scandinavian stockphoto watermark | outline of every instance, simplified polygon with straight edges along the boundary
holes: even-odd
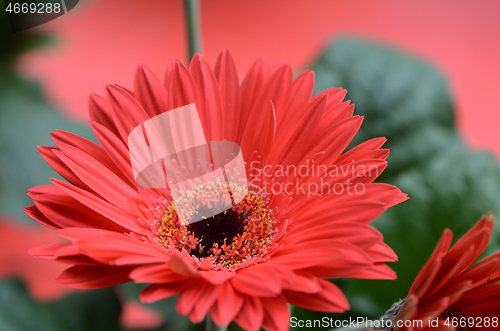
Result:
[[[342,195],[361,195],[365,193],[365,183],[371,181],[367,179],[377,178],[380,170],[380,165],[360,163],[353,160],[349,163],[327,165],[323,164],[315,164],[314,159],[308,159],[300,165],[268,165],[262,166],[261,161],[254,161],[250,163],[249,172],[250,183],[254,184],[259,193],[268,194],[307,195],[308,198],[315,196],[327,194]]]
[[[391,329],[394,327],[392,321],[388,320],[371,320],[366,317],[360,317],[354,318],[350,317],[347,319],[340,320],[325,316],[320,319],[300,319],[296,317],[290,317],[290,327],[297,328],[326,328],[330,329],[332,328],[357,329],[357,330],[364,329]]]
[[[361,317],[345,319],[334,319],[326,316],[320,319],[301,319],[294,317],[290,317],[290,327],[297,328],[326,328],[330,329],[335,328],[341,328],[345,330],[364,330],[368,329],[387,330],[392,330],[403,327],[410,328],[438,328],[444,325],[451,328],[482,328],[499,327],[499,317],[448,317],[445,319],[440,319],[439,317],[429,318],[426,320],[393,320],[387,319],[371,320],[366,317]]]

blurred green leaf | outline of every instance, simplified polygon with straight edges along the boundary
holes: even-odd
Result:
[[[32,49],[54,43],[56,41],[49,36],[27,32],[19,33],[12,33],[9,21],[6,13],[1,5],[2,10],[0,10],[0,44],[2,48],[0,52],[0,63],[5,64],[9,64],[13,63],[16,57],[21,54]]]
[[[119,330],[119,319],[121,311],[121,305],[113,288],[104,288],[106,289],[93,290],[71,295],[57,302],[53,303],[53,307],[57,312],[57,314],[67,328],[67,330],[76,331],[112,331]]]
[[[332,87],[341,87],[348,90],[346,98],[355,104],[355,113],[364,116],[364,123],[353,141],[351,147],[374,137],[386,137],[388,140],[385,147],[390,148],[392,152],[388,159],[390,166],[384,171],[381,180],[394,175],[411,167],[417,167],[438,151],[456,140],[453,109],[446,81],[433,67],[426,63],[377,44],[354,39],[344,38],[336,40],[326,51],[312,68],[316,76],[315,91],[319,92]]]
[[[64,326],[60,323],[55,311],[48,306],[34,302],[30,297],[23,284],[19,281],[11,279],[0,281],[0,330],[19,331],[37,331],[41,330],[54,331],[65,330]]]
[[[413,280],[433,250],[443,230],[447,227],[453,230],[456,239],[463,235],[484,214],[491,210],[499,216],[500,186],[500,170],[497,162],[490,154],[471,151],[463,145],[454,128],[453,106],[446,83],[441,74],[428,64],[386,47],[359,40],[345,38],[337,41],[324,53],[313,68],[316,74],[316,92],[332,87],[342,87],[348,90],[347,98],[356,104],[355,113],[364,116],[365,120],[352,146],[371,138],[385,136],[388,140],[384,147],[390,148],[389,165],[379,181],[393,183],[410,196],[410,200],[390,209],[372,224],[384,234],[385,240],[399,256],[399,262],[391,265],[398,274],[398,281],[353,280],[342,282],[342,286],[353,308],[352,314],[373,318],[381,315],[395,301],[406,296]],[[499,235],[500,230],[497,225],[487,252],[500,249]]]
[[[102,331],[120,330],[118,322],[121,311],[121,307],[113,288],[89,291],[71,295],[55,303],[39,303],[31,299],[25,287],[20,281],[12,279],[0,280],[0,330],[17,331]]]
[[[60,114],[53,105],[48,104],[43,95],[40,86],[23,78],[16,72],[14,60],[17,55],[29,49],[47,44],[51,39],[46,37],[27,33],[12,33],[3,13],[0,17],[0,40],[2,47],[0,54],[0,156],[0,214],[9,214],[18,218],[27,219],[23,212],[24,207],[33,203],[26,194],[28,189],[37,185],[48,184],[51,177],[57,177],[56,173],[51,169],[37,152],[37,145],[54,145],[50,137],[50,132],[59,129],[70,131],[91,138],[92,134],[89,125],[74,123]]]

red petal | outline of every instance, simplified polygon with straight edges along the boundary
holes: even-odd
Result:
[[[445,255],[443,258],[441,267],[432,284],[425,296],[428,297],[441,290],[444,285],[446,284],[469,266],[471,262],[471,257],[473,254],[475,248],[472,244],[469,249],[462,253],[462,255],[457,259],[453,265],[444,267]],[[419,297],[420,300],[423,300],[422,297]]]
[[[415,294],[419,299],[423,296],[428,289],[435,278],[441,266],[441,262],[443,257],[446,253],[451,243],[452,239],[452,233],[449,229],[445,229],[438,243],[431,256],[419,273],[415,279],[409,291],[408,295]]]
[[[202,260],[201,263],[198,264],[198,268],[202,270],[208,271],[213,269],[214,267],[213,262],[210,258],[206,258]]]
[[[320,292],[313,294],[284,290],[283,292],[286,298],[291,304],[302,308],[324,312],[344,312],[350,309],[348,302],[341,290],[334,284],[324,279],[318,279],[322,288]]]
[[[128,135],[134,128],[146,121],[149,117],[145,110],[142,107],[131,95],[121,88],[113,85],[108,85],[106,90],[107,90],[108,101],[112,112],[112,118],[123,141],[128,143]],[[123,115],[127,113],[127,117]]]
[[[492,214],[483,216],[481,220],[463,236],[456,242],[443,259],[442,265],[443,263],[442,269],[438,277],[442,276],[447,273],[449,269],[456,267],[457,261],[461,260],[465,252],[469,251],[473,246],[469,259],[463,262],[462,268],[456,270],[456,274],[460,273],[476,260],[483,251],[487,247],[494,223],[494,219]]]
[[[153,117],[169,110],[168,107],[168,97],[166,89],[154,73],[146,66],[143,63],[136,71],[134,85],[135,97],[150,117]]]
[[[191,258],[188,256],[182,256],[179,254],[174,254],[168,263],[169,267],[175,272],[181,275],[188,277],[199,277],[197,269],[194,267]]]
[[[110,204],[88,192],[53,178],[52,183],[68,194],[76,200],[105,217],[108,218],[119,225],[134,232],[145,234],[149,234],[144,229],[140,228],[138,224],[132,219],[132,215],[128,215],[122,210]]]
[[[58,146],[66,146],[68,145],[78,149],[98,160],[115,173],[119,173],[119,169],[115,165],[110,159],[103,148],[94,142],[75,134],[65,131],[57,130],[51,133],[52,138]]]
[[[145,265],[137,268],[133,270],[130,274],[130,278],[134,280],[137,283],[174,283],[183,281],[189,279],[188,277],[178,274],[169,268],[167,264],[163,263],[161,264]]]
[[[341,93],[336,95],[328,94],[329,99],[327,103],[323,120],[320,126],[319,131],[327,130],[332,124],[339,123],[349,118],[353,117],[354,109],[354,104],[352,104],[348,101],[342,102],[343,98],[345,95],[346,90],[340,90]],[[337,99],[337,101],[334,100]]]
[[[203,297],[204,293],[211,290],[212,285],[207,282],[203,280],[195,280],[190,286],[185,288],[180,294],[176,302],[176,309],[179,314],[183,315],[187,315],[194,309],[195,305],[197,305],[199,300]]]
[[[252,125],[247,125],[242,137],[242,152],[246,162],[250,163],[254,161],[253,156],[254,155],[262,156],[262,163],[266,161],[275,137],[276,129],[276,116],[273,104],[270,102],[264,109],[258,109],[251,113],[248,120]]]
[[[168,90],[170,80],[175,64],[176,63],[180,61],[177,58],[173,57],[171,57],[168,61],[167,63],[164,80],[164,87]]]
[[[337,275],[329,274],[332,276],[360,279],[370,279],[379,280],[384,279],[389,280],[393,280],[397,279],[397,276],[394,270],[393,270],[388,266],[382,263],[376,263],[372,266],[360,268],[354,268],[350,270],[344,270]]]
[[[47,146],[38,146],[39,153],[54,170],[66,180],[72,184],[80,187],[84,189],[89,190],[88,186],[83,183],[53,152],[53,150],[57,150],[57,147]]]
[[[300,270],[294,270],[295,275],[294,280],[292,286],[286,286],[288,287],[283,286],[283,290],[284,289],[297,292],[308,293],[316,293],[321,290],[321,286],[318,281],[318,277],[315,276],[310,273]]]
[[[408,297],[396,316],[394,317],[393,322],[394,324],[397,321],[402,320],[400,321],[413,320],[417,314],[418,298],[414,295],[413,294],[408,296]],[[401,328],[397,328],[394,330],[401,330]]]
[[[75,245],[72,244],[67,246],[60,248],[53,253],[57,261],[68,264],[77,265],[87,265],[102,266],[101,263],[83,254]]]
[[[340,155],[341,155],[351,142],[354,137],[357,133],[362,123],[363,118],[359,116],[355,116],[347,119],[342,122],[336,124],[324,131],[319,133],[314,137],[315,145],[309,152],[311,154],[324,151],[325,153],[325,158],[323,161],[325,165],[329,165],[335,163]],[[350,162],[353,160],[347,160]]]
[[[231,53],[228,49],[222,51],[217,60],[214,69],[214,73],[218,82],[222,105],[224,125],[224,133],[223,137],[229,141],[236,141],[238,135],[240,111],[238,108],[239,102],[239,80],[235,65]]]
[[[333,226],[335,222],[367,224],[374,220],[386,210],[386,204],[376,201],[360,201],[353,201],[337,204],[332,204],[330,208],[327,211],[314,209],[295,217],[295,221],[287,228],[291,233],[303,231],[309,227],[319,225],[326,226],[325,223],[329,223]],[[318,223],[320,219],[323,223]]]
[[[41,194],[34,196],[30,194],[35,204],[38,213],[32,216],[36,216],[40,213],[53,224],[57,225],[57,228],[63,227],[85,227],[98,228],[125,232],[125,228],[106,218],[76,200],[55,186],[49,185],[51,191],[47,191],[47,193]],[[30,193],[34,189],[40,189],[40,187],[30,189]]]
[[[32,249],[27,253],[33,256],[39,257],[50,258],[55,258],[54,252],[60,249],[68,246],[72,246],[72,244],[70,243],[59,243],[55,244],[51,244],[38,247]]]
[[[52,133],[52,137],[58,146],[65,146],[69,145],[82,151],[86,154],[92,156],[92,158],[99,160],[104,166],[108,168],[114,173],[122,178],[125,178],[125,176],[121,176],[121,171],[119,169],[108,155],[103,147],[91,141],[77,135],[67,132],[59,130],[55,130],[57,131]],[[128,156],[128,149],[125,148],[127,154]]]
[[[98,123],[90,121],[89,123],[96,137],[110,159],[116,166],[118,170],[116,174],[134,188],[136,184],[132,171],[129,152],[126,146],[119,138],[106,128]]]
[[[390,246],[389,247],[386,243],[380,242],[375,245],[369,248],[367,251],[376,263],[377,262],[394,262],[398,261],[398,257],[397,256]]]
[[[427,296],[420,301],[420,306],[424,307],[430,302],[434,302],[442,298],[447,297],[449,301],[449,306],[451,306],[457,302],[467,290],[469,290],[472,283],[469,279],[461,282],[456,282],[452,284],[447,284],[442,288],[435,294],[431,296]],[[477,295],[480,293],[475,293],[474,295],[484,300],[484,297]]]
[[[450,306],[448,296],[435,301],[428,303],[424,305],[419,304],[417,315],[414,319],[418,320],[427,321],[430,319],[434,319],[440,315]]]
[[[222,285],[208,285],[197,299],[192,311],[188,314],[190,319],[193,323],[198,323],[202,321],[208,312],[212,307],[219,296],[222,290]]]
[[[238,129],[238,139],[235,141],[241,145],[242,140],[241,138],[248,122],[248,118],[257,97],[262,89],[270,74],[270,68],[267,59],[263,58],[259,58],[250,68],[242,83],[240,90],[240,105],[239,103],[240,115]]]
[[[91,156],[76,148],[65,144],[60,144],[61,152],[53,151],[82,181],[96,193],[114,205],[123,210],[130,212],[132,211],[129,206],[126,199],[138,204],[140,200],[136,190],[132,189],[129,185],[98,161]]]
[[[168,298],[175,295],[180,292],[192,285],[192,281],[184,281],[184,282],[164,284],[153,284],[147,287],[140,292],[139,298],[141,302],[150,304],[151,303]]]
[[[167,90],[169,98],[169,102],[168,109],[173,109],[193,103],[197,103],[197,91],[196,86],[193,79],[191,75],[185,66],[176,59],[172,64],[172,69],[168,81],[168,85]]]
[[[265,313],[263,322],[263,326],[268,330],[273,331],[285,331],[289,329],[290,319],[290,312],[288,308],[287,302],[284,296],[280,295],[275,298],[261,298]]]
[[[254,266],[238,270],[238,271],[235,277],[230,280],[231,284],[238,292],[249,295],[254,295],[264,297],[273,297],[280,293],[281,289],[280,281],[272,271],[266,270],[266,266]]]
[[[456,282],[461,282],[465,280],[471,280],[474,287],[481,285],[488,281],[488,279],[494,279],[499,276],[494,274],[500,270],[500,252],[499,252],[475,264],[455,278],[448,284],[453,284]]]
[[[345,153],[340,156],[337,161],[339,163],[345,162],[346,160],[350,160],[355,159],[357,155],[376,150],[380,149],[383,144],[388,140],[382,136],[378,138],[374,138],[366,141],[354,147]]]
[[[387,166],[387,161],[380,159],[362,159],[354,162],[336,163],[329,173],[329,177],[324,176],[326,180],[323,181],[325,187],[323,192],[328,192],[331,194],[328,190],[328,184],[332,193],[341,192],[342,187],[346,193],[349,188],[347,183],[351,183],[351,193],[354,186],[359,183],[364,184],[371,184],[376,179],[377,179]],[[337,183],[340,185],[340,189],[334,187]],[[343,193],[335,193],[340,195]]]
[[[128,282],[130,279],[128,275],[132,269],[128,267],[116,267],[100,266],[80,265],[76,265],[65,270],[56,280],[59,283],[72,287],[82,289],[94,289],[108,287]]]
[[[210,310],[210,315],[215,323],[219,326],[224,326],[229,324],[233,320],[240,310],[244,302],[243,298],[238,294],[234,290],[230,283],[226,283],[222,285],[222,289],[217,300],[214,304]]]
[[[306,107],[312,95],[314,87],[314,72],[312,71],[306,70],[298,76],[294,81],[292,87],[291,96],[289,102],[288,109],[279,126],[278,131],[285,130],[289,130],[293,125],[302,115],[301,110]]]
[[[310,102],[309,106],[305,110],[303,115],[287,133],[276,137],[276,138],[271,155],[275,155],[269,163],[288,165],[296,165],[304,155],[304,152],[309,148],[314,138],[316,131],[321,120],[326,103],[326,97],[322,98],[317,98]],[[278,114],[276,114],[277,118],[277,122],[279,126]],[[278,111],[275,104],[276,113]]]
[[[224,125],[223,114],[218,83],[210,67],[200,54],[196,54],[192,59],[190,63],[189,70],[197,87],[198,99],[197,105],[200,118],[206,137],[208,141],[220,141],[223,139]]]
[[[92,93],[89,97],[89,111],[90,119],[102,125],[107,128],[116,135],[120,135],[118,131],[113,120],[113,118],[109,109],[109,105],[107,100],[103,97]]]
[[[276,123],[280,123],[284,115],[289,102],[292,89],[293,79],[293,75],[291,67],[289,64],[284,64],[272,73],[268,80],[259,93],[251,110],[250,113],[261,110],[266,108],[270,100],[273,102],[276,113]]]
[[[327,262],[343,256],[338,248],[337,250],[338,245],[336,241],[329,240],[318,240],[313,242],[299,243],[298,244],[286,246],[273,255],[271,259],[272,263],[287,265],[291,269],[296,270],[306,268]]]
[[[85,229],[87,233],[86,237],[74,241],[74,245],[78,247],[86,255],[96,260],[106,264],[116,265],[139,264],[145,264],[159,262],[165,262],[168,258],[166,252],[157,250],[151,245],[121,233],[117,233],[112,231]],[[71,236],[81,229],[74,228],[70,229],[62,229],[57,232],[64,237],[67,235]]]
[[[258,297],[248,296],[244,299],[244,303],[234,321],[242,328],[249,331],[256,331],[260,330],[264,317],[264,310],[261,301]]]
[[[340,257],[328,262],[320,264],[306,269],[308,271],[319,277],[327,278],[340,277],[344,277],[345,273],[352,277],[358,271],[360,272],[373,266],[374,266],[374,262],[370,255],[364,250],[356,246],[343,242],[335,242],[335,249],[340,253]],[[311,242],[310,245],[314,245]]]
[[[352,223],[346,222],[339,222],[330,227],[326,227],[322,224],[318,224],[310,227],[298,232],[292,231],[286,231],[290,234],[284,239],[283,243],[292,243],[296,241],[304,242],[312,240],[325,239],[344,241],[360,247],[369,248],[383,240],[382,234],[374,228],[365,224]]]
[[[25,207],[24,212],[30,217],[37,221],[41,224],[46,226],[52,229],[57,229],[61,228],[60,226],[54,223],[46,217],[39,211],[37,207],[33,205],[34,206]]]
[[[223,284],[231,279],[235,276],[235,272],[223,270],[214,271],[212,270],[210,271],[199,271],[199,275],[206,280],[212,284],[215,285]]]

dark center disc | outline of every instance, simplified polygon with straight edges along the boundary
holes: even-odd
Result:
[[[211,254],[211,250],[214,244],[217,243],[219,248],[223,245],[225,239],[226,244],[230,245],[234,237],[244,232],[245,220],[240,214],[229,208],[224,214],[224,212],[203,220],[187,225],[187,229],[195,236],[202,247],[191,251],[191,254],[199,258],[203,258],[208,256]]]

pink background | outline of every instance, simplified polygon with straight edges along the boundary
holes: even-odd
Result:
[[[319,0],[295,2],[282,0],[222,1],[201,1],[204,53],[209,63],[213,65],[220,50],[229,47],[232,51],[241,77],[258,56],[267,56],[272,63],[287,61],[299,70],[309,65],[331,38],[344,33],[371,38],[415,54],[435,64],[448,76],[457,105],[458,128],[472,147],[487,148],[500,157],[500,130],[496,130],[500,121],[500,95],[498,79],[500,75],[500,0],[444,0],[387,0],[383,1],[361,0]],[[105,83],[117,83],[131,88],[134,72],[138,64],[145,63],[161,77],[169,56],[186,59],[183,9],[181,0],[151,0],[145,1],[95,0],[81,3],[70,13],[35,29],[56,32],[60,38],[57,47],[31,53],[20,60],[19,67],[27,76],[41,79],[48,97],[67,113],[82,119],[87,118],[87,97],[91,92],[102,93]]]

